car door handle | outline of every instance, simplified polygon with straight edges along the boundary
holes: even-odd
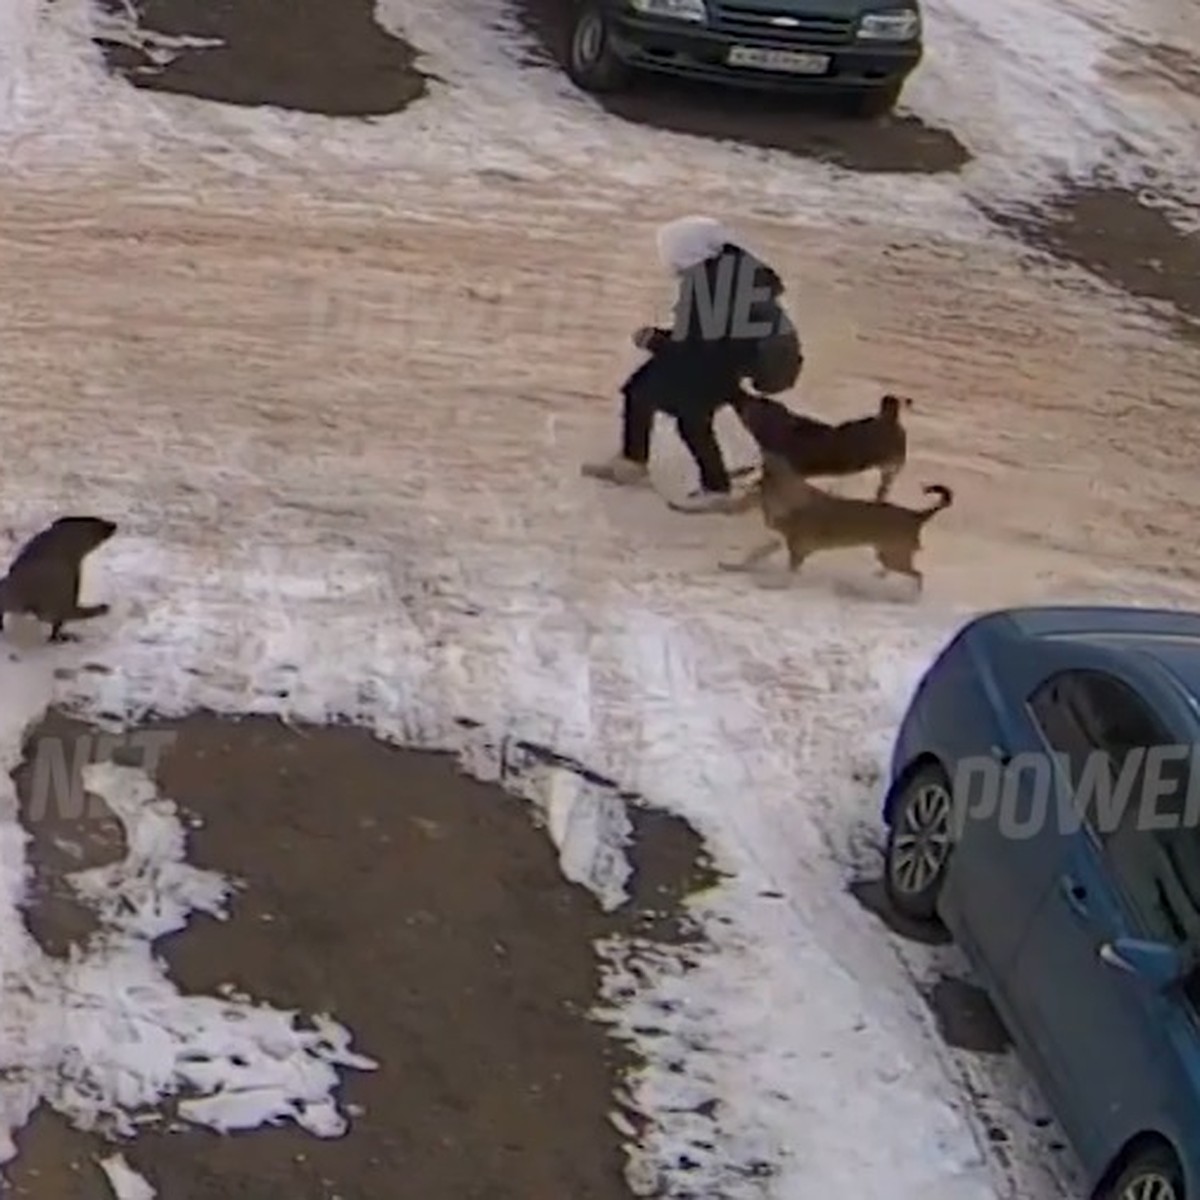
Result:
[[[1068,906],[1076,916],[1086,919],[1089,915],[1088,899],[1086,888],[1069,875],[1061,877],[1059,884],[1061,893]]]
[[[1098,958],[1107,964],[1121,970],[1132,973],[1132,968],[1117,952],[1112,943],[1103,943],[1098,950]]]

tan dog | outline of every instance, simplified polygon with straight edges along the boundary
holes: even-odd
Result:
[[[912,399],[891,394],[882,397],[878,413],[833,425],[794,412],[777,400],[743,391],[732,403],[741,422],[764,454],[778,454],[785,458],[795,472],[803,478],[842,477],[874,469],[881,473],[875,500],[885,500],[906,461],[907,435],[900,418],[901,408],[912,408]]]
[[[923,588],[923,575],[912,563],[920,547],[920,534],[928,519],[953,504],[953,493],[943,485],[929,485],[924,490],[939,497],[929,508],[916,510],[885,502],[836,497],[802,480],[781,455],[765,454],[761,480],[737,503],[738,512],[760,505],[765,525],[783,538],[757,547],[737,563],[720,565],[726,570],[747,570],[786,544],[789,556],[789,569],[795,573],[809,556],[818,551],[866,545],[874,547],[882,576],[892,571],[916,580],[918,595]]]

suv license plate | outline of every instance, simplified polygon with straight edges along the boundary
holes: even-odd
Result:
[[[730,66],[806,75],[824,74],[827,70],[830,62],[830,55],[740,46],[734,46],[729,51],[727,61]]]

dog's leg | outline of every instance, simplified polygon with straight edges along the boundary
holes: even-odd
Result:
[[[51,626],[48,638],[48,644],[60,644],[80,641],[78,635],[66,632],[63,625],[72,618],[71,614],[58,613],[46,618]]]
[[[734,562],[722,562],[718,565],[722,570],[734,572],[748,570],[771,555],[781,548],[781,543],[775,539],[753,549],[743,558]]]
[[[902,574],[915,581],[917,597],[923,593],[923,574],[914,566],[913,559],[914,550],[910,548],[888,547],[876,547],[877,558],[882,569],[879,574],[893,573]]]
[[[797,542],[788,542],[789,570],[793,574],[799,571],[809,554],[808,548],[802,544]]]
[[[895,480],[902,468],[903,464],[893,462],[881,466],[879,483],[875,498],[876,502],[882,502],[886,500],[890,493]]]
[[[38,615],[51,624],[49,639],[51,643],[75,642],[81,640],[77,635],[65,632],[63,627],[66,622],[71,622],[89,620],[108,615],[111,610],[109,604],[81,605],[77,603],[65,611],[60,610],[47,614]]]

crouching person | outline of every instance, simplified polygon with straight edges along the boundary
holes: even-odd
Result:
[[[700,511],[719,511],[731,505],[731,482],[713,426],[717,412],[739,394],[743,380],[749,379],[758,390],[772,395],[794,386],[803,363],[798,333],[779,301],[785,287],[774,270],[732,241],[723,224],[709,218],[687,216],[660,228],[657,239],[660,260],[680,281],[672,329],[642,328],[635,333],[634,342],[651,355],[623,384],[622,452],[605,462],[585,464],[583,475],[621,484],[647,483],[653,423],[659,413],[672,417],[698,469],[700,488],[690,496],[687,507]]]

